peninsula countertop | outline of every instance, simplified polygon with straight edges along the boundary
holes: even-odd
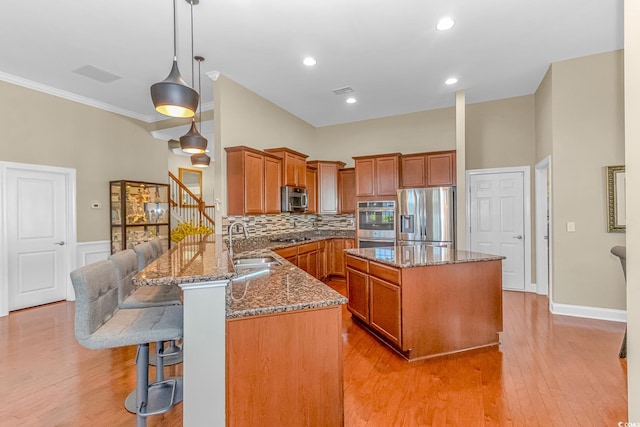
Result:
[[[221,236],[190,236],[151,263],[134,277],[134,285],[174,285],[223,280],[230,280],[227,290],[226,307],[226,318],[235,318],[323,307],[347,303],[346,298],[328,286],[271,251],[273,249],[333,238],[353,238],[353,232],[326,231],[328,232],[310,232],[291,235],[295,242],[272,242],[270,238],[251,239],[234,241],[234,259],[269,255],[274,257],[282,264],[248,276],[236,273],[226,245]]]
[[[506,259],[501,256],[433,246],[426,244],[414,244],[403,246],[372,248],[346,249],[346,253],[353,256],[377,262],[399,268],[407,268],[423,266],[489,261]]]

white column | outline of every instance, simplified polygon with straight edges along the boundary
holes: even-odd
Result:
[[[218,426],[225,426],[225,370],[226,288],[229,280],[181,284],[184,300],[184,334],[183,375],[184,379],[183,402],[183,427]]]
[[[467,227],[466,208],[466,184],[465,180],[466,164],[466,120],[465,91],[456,91],[456,174],[457,188],[456,201],[457,205],[456,209],[457,215],[456,238],[456,248],[462,250],[467,249],[466,244],[466,231]]]

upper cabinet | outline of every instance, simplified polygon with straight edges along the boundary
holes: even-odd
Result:
[[[384,197],[395,197],[399,184],[400,153],[375,156],[354,157],[355,163],[356,196],[361,197],[381,196]]]
[[[442,151],[440,152],[420,153],[405,155],[401,156],[401,184],[403,188],[425,187],[446,186],[452,186],[456,185],[456,151]]]
[[[306,159],[308,156],[290,149],[282,147],[282,148],[265,149],[264,151],[282,158],[282,185],[286,186],[307,187],[306,178]]]
[[[344,214],[351,213],[355,213],[356,209],[356,190],[355,169],[353,168],[338,169],[338,195],[339,201],[338,203],[339,213]]]
[[[279,213],[280,211],[281,161],[279,157],[243,146],[226,147],[227,160],[228,215]]]
[[[344,167],[345,163],[337,161],[311,161],[306,163],[311,167],[315,168],[317,172],[317,213],[322,214],[338,214],[338,170]],[[307,188],[309,192],[309,183],[307,183]]]
[[[306,177],[308,200],[308,205],[307,209],[305,213],[312,214],[317,213],[318,209],[317,186],[317,182],[318,172],[316,167],[312,167],[308,162],[306,170]]]

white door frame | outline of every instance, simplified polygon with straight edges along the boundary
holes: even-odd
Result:
[[[76,266],[76,248],[77,244],[76,225],[76,169],[39,165],[5,162],[0,162],[0,255],[0,290],[0,316],[7,316],[9,312],[8,251],[7,220],[8,222],[7,196],[7,169],[13,169],[40,172],[47,172],[64,174],[66,183],[67,212],[66,221],[67,234],[64,241],[68,247],[68,258],[66,263],[67,269],[66,275],[67,279],[67,300],[74,300],[75,297],[69,274]]]
[[[525,292],[536,292],[535,285],[531,283],[531,199],[530,166],[523,166],[521,167],[516,167],[494,168],[467,170],[465,174],[466,193],[465,197],[467,224],[465,232],[466,240],[466,250],[471,251],[471,233],[470,226],[472,223],[471,219],[470,181],[472,176],[494,174],[511,173],[515,173],[519,172],[523,174],[523,185],[524,235],[524,276]]]
[[[546,244],[548,244],[548,284],[547,289],[541,286],[538,287],[538,294],[549,295],[550,306],[552,302],[551,294],[552,284],[552,264],[553,260],[552,251],[552,208],[551,161],[551,157],[548,156],[535,165],[535,177],[536,231],[536,277],[541,277],[544,273],[541,269],[542,262],[547,262],[544,258],[544,254],[540,249]],[[544,241],[547,209],[549,214],[549,219],[548,242]],[[548,195],[546,190],[548,184]]]

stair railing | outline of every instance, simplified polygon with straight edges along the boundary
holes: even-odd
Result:
[[[206,205],[202,198],[192,193],[176,176],[169,172],[170,184],[170,204],[172,208],[172,217],[179,222],[189,222],[195,226],[207,226],[214,230],[215,207]]]

